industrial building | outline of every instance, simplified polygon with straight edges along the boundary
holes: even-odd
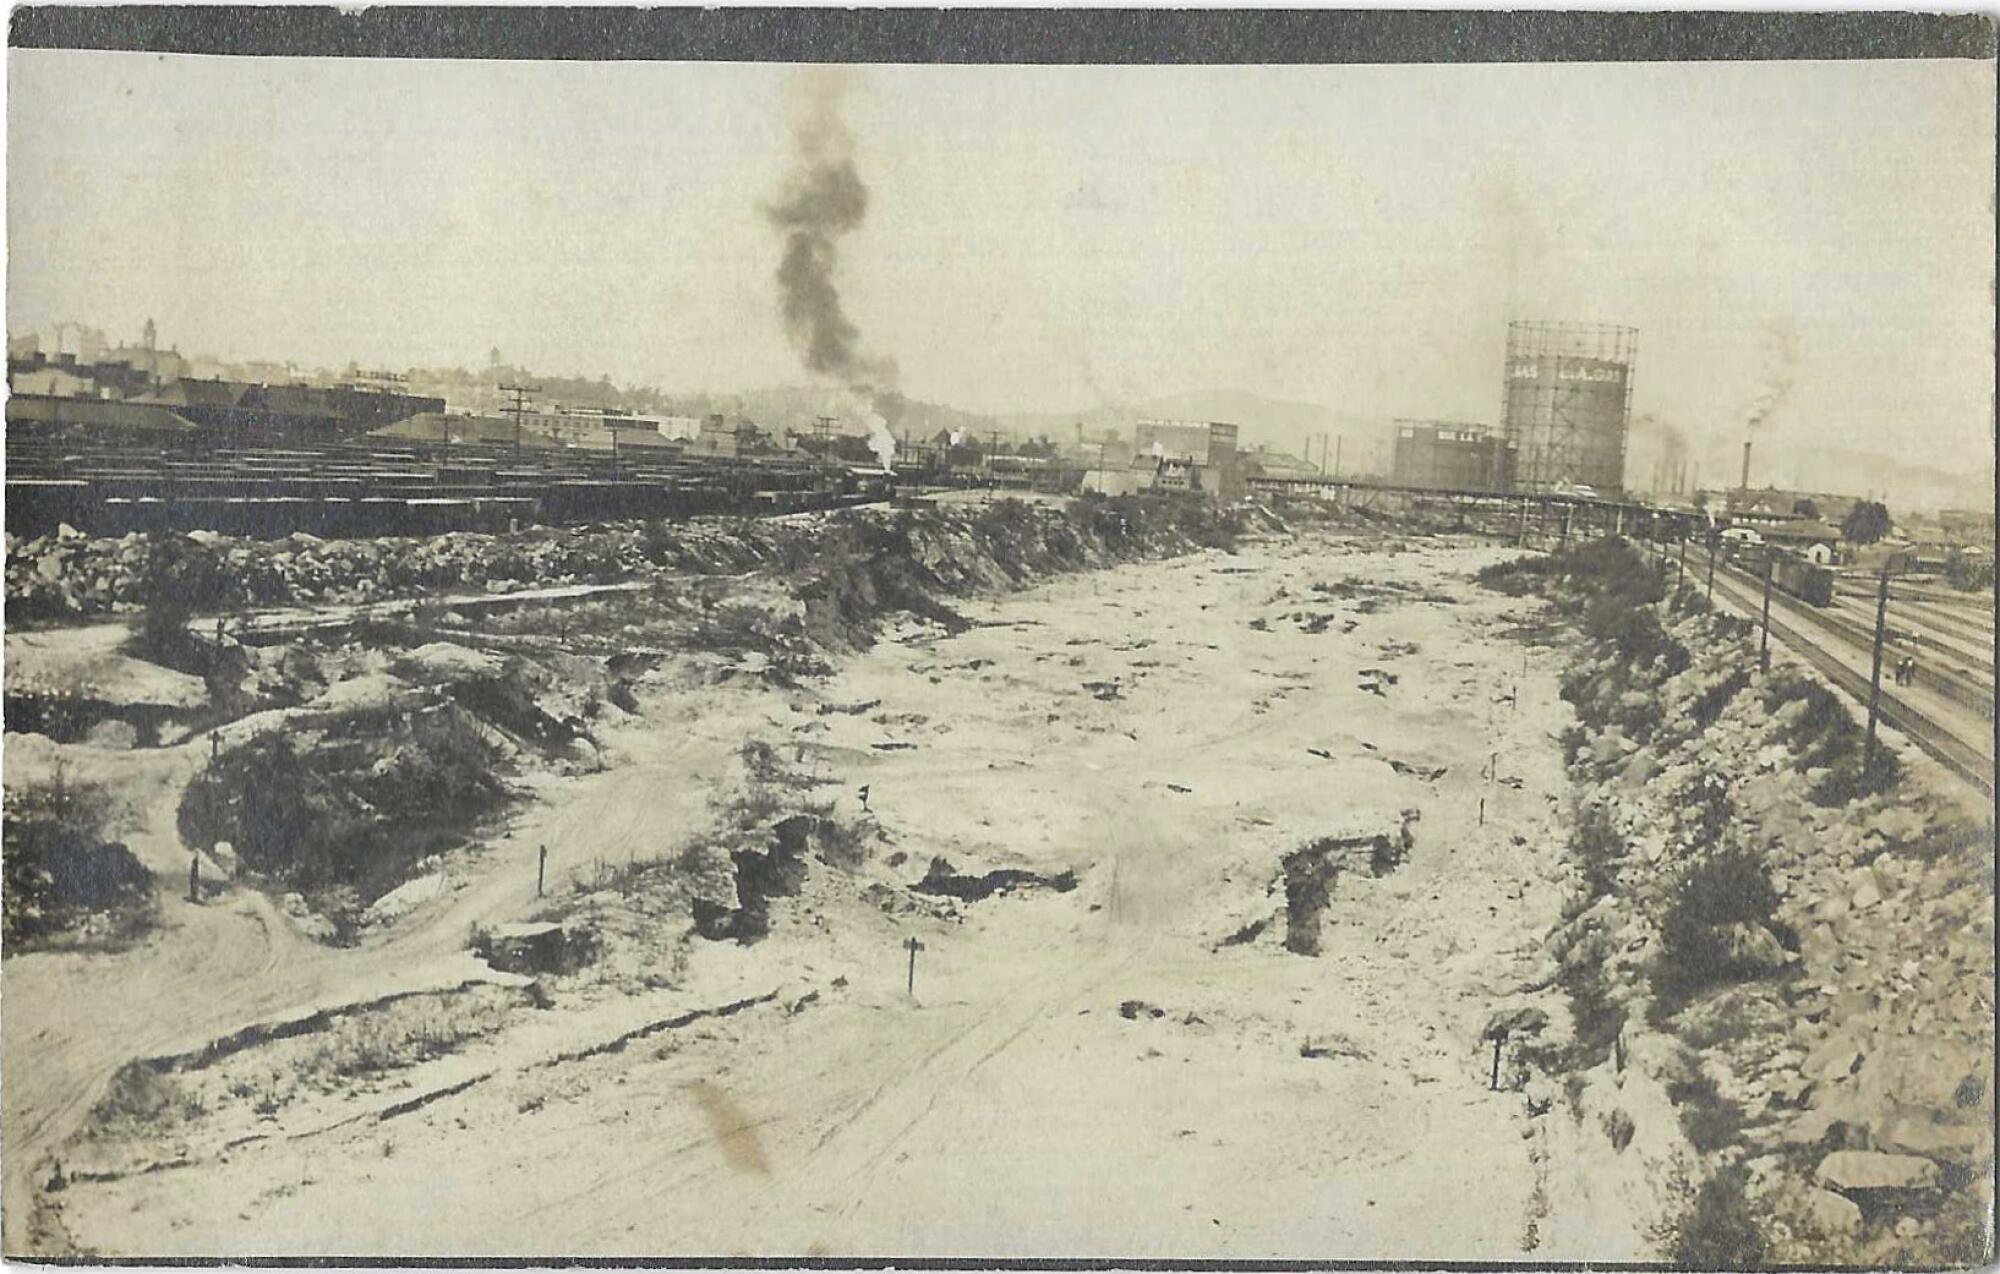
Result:
[[[1502,422],[1503,437],[1515,447],[1515,486],[1526,491],[1549,492],[1587,488],[1602,496],[1622,492],[1637,338],[1636,329],[1622,326],[1549,322],[1509,322],[1507,335]]]
[[[1164,488],[1197,490],[1226,499],[1236,499],[1243,491],[1242,469],[1238,448],[1238,427],[1231,423],[1143,420],[1135,424],[1132,466],[1149,468],[1156,474],[1152,485]]]
[[[1392,483],[1400,486],[1447,490],[1484,491],[1508,491],[1514,483],[1516,450],[1513,443],[1490,432],[1484,425],[1445,421],[1398,420],[1392,459]]]

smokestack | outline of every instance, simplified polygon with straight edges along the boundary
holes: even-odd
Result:
[[[1748,491],[1750,477],[1751,441],[1746,439],[1743,445],[1743,457],[1740,489]]]

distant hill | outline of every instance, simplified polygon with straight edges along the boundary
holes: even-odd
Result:
[[[1992,464],[1970,459],[1964,470],[1947,470],[1903,462],[1893,457],[1857,450],[1817,448],[1784,452],[1773,458],[1773,465],[1796,489],[1828,491],[1859,495],[1871,494],[1887,503],[1893,512],[1992,508],[1996,473]]]

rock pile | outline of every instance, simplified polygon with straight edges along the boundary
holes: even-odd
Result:
[[[1829,784],[1845,734],[1816,722],[1807,673],[1782,658],[1764,675],[1738,624],[1683,598],[1677,606],[1657,603],[1666,645],[1637,659],[1611,642],[1595,643],[1566,683],[1583,725],[1568,736],[1580,819],[1572,845],[1578,897],[1550,939],[1551,976],[1624,1014],[1619,1046],[1658,1070],[1709,1173],[1747,1168],[1747,1201],[1772,1261],[1958,1264],[1981,1260],[1993,1162],[1994,962],[1990,828],[1967,822],[1952,801],[1909,776],[1845,790]],[[1705,863],[1744,854],[1769,882],[1769,915],[1740,914],[1702,930],[1684,900]],[[1720,963],[1692,974],[1675,962],[1696,938]]]
[[[510,592],[528,588],[620,581],[655,569],[704,575],[822,565],[835,545],[862,561],[894,561],[908,582],[950,593],[1005,587],[1051,573],[1223,543],[1246,525],[1278,525],[1267,516],[1186,500],[1122,498],[1052,506],[1003,501],[985,507],[860,508],[774,519],[700,519],[670,523],[613,523],[571,528],[533,527],[509,534],[454,532],[436,536],[325,540],[300,532],[279,540],[249,540],[201,530],[178,535],[91,538],[65,525],[53,536],[6,538],[6,611],[13,622],[70,619],[132,611],[145,604],[150,563],[164,540],[216,582],[218,607],[321,603],[342,604],[460,592]]]

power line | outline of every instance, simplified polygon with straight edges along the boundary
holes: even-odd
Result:
[[[519,451],[522,445],[522,418],[525,413],[525,401],[528,394],[540,392],[541,387],[509,384],[498,385],[499,391],[513,394],[513,402],[505,411],[514,417],[514,450]]]

